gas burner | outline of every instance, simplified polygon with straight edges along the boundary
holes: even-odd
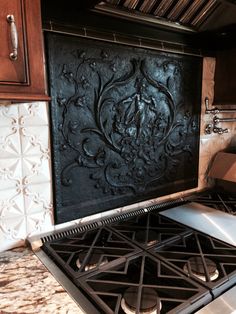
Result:
[[[140,243],[145,244],[147,244],[147,246],[151,246],[158,243],[159,242],[157,238],[158,238],[158,234],[154,231],[150,231],[149,230],[148,235],[146,230],[143,230],[136,232],[135,239],[137,241]]]
[[[202,259],[201,257],[192,257],[188,259],[188,263],[185,264],[183,268],[184,271],[189,274],[188,265],[189,264],[191,271],[193,275],[201,280],[206,282],[207,280],[207,278],[205,274],[205,271]],[[207,258],[204,258],[204,260],[206,264],[207,271],[209,275],[210,281],[212,281],[216,280],[219,276],[219,272],[218,270],[215,262]]]
[[[162,305],[160,300],[159,299],[158,295],[154,289],[150,288],[143,288],[142,291],[141,299],[140,304],[139,314],[156,314],[160,312]],[[123,310],[126,314],[135,314],[136,312],[136,307],[138,295],[138,287],[129,287],[125,292],[123,297],[121,301],[121,306]]]
[[[101,250],[97,249],[98,250],[94,250],[90,255],[84,269],[86,271],[91,270],[95,268],[99,265],[100,266],[105,264],[109,262],[108,261],[107,258],[103,258],[102,262],[101,260],[101,256],[105,253]],[[87,257],[88,252],[87,250],[85,251],[81,251],[83,252],[79,253],[78,258],[76,261],[76,266],[80,269],[85,258]]]

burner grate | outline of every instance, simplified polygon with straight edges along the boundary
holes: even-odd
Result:
[[[131,303],[135,313],[142,313],[140,308],[142,304],[142,294],[147,288],[152,290],[156,294],[161,305],[157,306],[156,313],[160,313],[160,307],[162,313],[190,313],[197,309],[207,302],[211,298],[206,289],[205,289],[197,283],[192,281],[185,276],[162,261],[144,252],[143,252],[119,262],[114,266],[98,271],[80,279],[77,284],[86,291],[87,295],[100,307],[103,313],[124,313],[122,305],[123,298],[127,293],[131,287],[137,291],[137,295],[136,302]]]
[[[185,233],[191,231],[184,226],[169,220],[168,218],[163,217],[159,215],[155,212],[151,212],[144,215],[137,216],[132,218],[128,220],[122,221],[116,224],[111,225],[109,228],[115,232],[117,232],[120,236],[124,236],[127,240],[131,241],[138,246],[144,249],[147,249],[154,245],[157,245],[164,242],[179,236],[180,234]]]
[[[152,252],[158,256],[164,258],[165,261],[169,262],[178,269],[178,270],[207,287],[211,290],[214,296],[217,296],[231,286],[236,284],[236,247],[224,243],[218,240],[216,240],[204,234],[196,232],[189,234],[181,235],[179,238],[155,248]]]
[[[111,314],[140,313],[167,313],[171,314],[178,313],[190,313],[194,312],[231,287],[236,284],[236,247],[226,244],[200,232],[196,232],[180,224],[160,215],[157,210],[188,202],[181,199],[159,204],[107,218],[45,237],[42,249],[55,263],[73,284],[75,288],[80,295],[78,300],[80,304],[81,295],[86,298],[85,307],[98,309],[99,313]],[[209,193],[201,196],[201,200],[210,202],[212,197]],[[151,298],[150,304],[147,300],[146,294]],[[153,304],[154,295],[158,302]],[[129,297],[131,292],[137,295]],[[228,202],[233,200],[228,198]]]
[[[73,279],[84,275],[89,271],[102,267],[102,266],[120,258],[124,256],[128,256],[138,252],[140,249],[128,242],[123,238],[116,234],[106,228],[99,228],[99,229],[87,231],[83,233],[78,233],[72,236],[70,235],[61,239],[48,242],[43,244],[43,249],[48,255],[52,257],[57,264]]]

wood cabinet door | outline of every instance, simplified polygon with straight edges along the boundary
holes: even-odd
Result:
[[[0,84],[9,84],[26,83],[27,79],[27,70],[25,57],[26,55],[26,51],[24,33],[24,17],[23,2],[20,0],[0,0],[0,40],[1,44],[0,55]],[[10,57],[10,55],[13,51],[14,45],[14,41],[17,42],[17,56],[15,59]],[[10,21],[10,16],[11,16],[14,21]]]
[[[45,72],[44,57],[43,35],[42,30],[41,11],[40,0],[0,0],[0,86],[0,99],[20,102],[44,100],[49,100],[47,93]],[[11,60],[10,55],[13,51],[14,43],[12,39],[12,33],[14,33],[16,27],[18,40],[17,59],[15,60]],[[8,14],[14,16],[15,25],[11,25],[7,19]]]

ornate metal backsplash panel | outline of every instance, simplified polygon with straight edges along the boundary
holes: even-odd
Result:
[[[49,78],[52,101],[51,110],[53,141],[54,186],[55,194],[56,222],[59,223],[128,204],[193,187],[197,185],[198,171],[200,94],[201,86],[201,58],[163,53],[152,50],[148,50],[76,37],[47,33],[47,41]]]

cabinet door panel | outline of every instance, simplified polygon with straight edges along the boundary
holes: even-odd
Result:
[[[0,56],[0,82],[5,84],[20,83],[25,83],[27,78],[26,75],[27,75],[25,59],[24,35],[23,32],[23,5],[21,0],[0,0],[0,39],[1,43]],[[13,50],[11,36],[11,26],[7,19],[7,15],[13,15],[17,32],[18,41],[17,58],[16,60],[10,60],[10,54]]]

